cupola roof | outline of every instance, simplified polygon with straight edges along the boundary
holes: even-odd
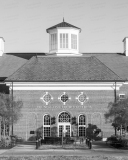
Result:
[[[63,22],[62,22],[51,27],[47,29],[46,30],[48,34],[49,30],[50,30],[60,27],[58,28],[62,27],[66,27],[65,28],[67,27],[79,29],[81,33],[81,28],[79,28],[75,26],[64,21],[64,17],[63,19]]]

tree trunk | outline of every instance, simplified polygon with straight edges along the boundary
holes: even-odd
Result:
[[[117,134],[117,130],[115,126],[115,137]]]

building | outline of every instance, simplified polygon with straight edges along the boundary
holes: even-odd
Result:
[[[64,21],[46,30],[49,35],[49,53],[4,53],[4,39],[0,37],[0,74],[1,86],[4,86],[1,92],[6,89],[9,93],[13,92],[13,96],[17,97],[23,101],[23,108],[22,110],[23,116],[17,124],[14,124],[14,134],[19,136],[27,140],[32,136],[30,131],[35,131],[40,128],[42,131],[43,137],[54,136],[62,136],[62,129],[66,132],[66,136],[85,136],[87,127],[89,123],[97,125],[102,130],[105,138],[115,132],[110,123],[106,123],[104,116],[104,114],[108,109],[107,107],[109,102],[113,102],[118,94],[121,98],[125,98],[128,94],[128,43],[128,39],[127,37],[123,40],[124,44],[124,53],[79,53],[79,36],[81,29]],[[78,133],[76,133],[76,129],[71,122],[76,119]]]

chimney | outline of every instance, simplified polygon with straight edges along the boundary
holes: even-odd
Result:
[[[5,41],[3,37],[0,37],[0,56],[2,56],[4,52],[4,43]]]
[[[128,37],[126,37],[123,39],[124,45],[124,52],[125,56],[128,56]]]

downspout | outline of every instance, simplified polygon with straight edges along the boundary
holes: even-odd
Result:
[[[117,102],[117,98],[116,87],[116,81],[115,83],[114,95],[115,97],[115,104]],[[116,124],[116,120],[115,122],[115,135],[116,137],[117,133],[116,127],[117,129]],[[115,112],[115,116],[116,118],[116,114]]]
[[[114,92],[115,98],[115,104],[117,102],[117,98],[115,97],[117,97],[116,88],[116,81],[115,84],[115,88]]]
[[[12,136],[13,134],[13,81],[12,83]]]

